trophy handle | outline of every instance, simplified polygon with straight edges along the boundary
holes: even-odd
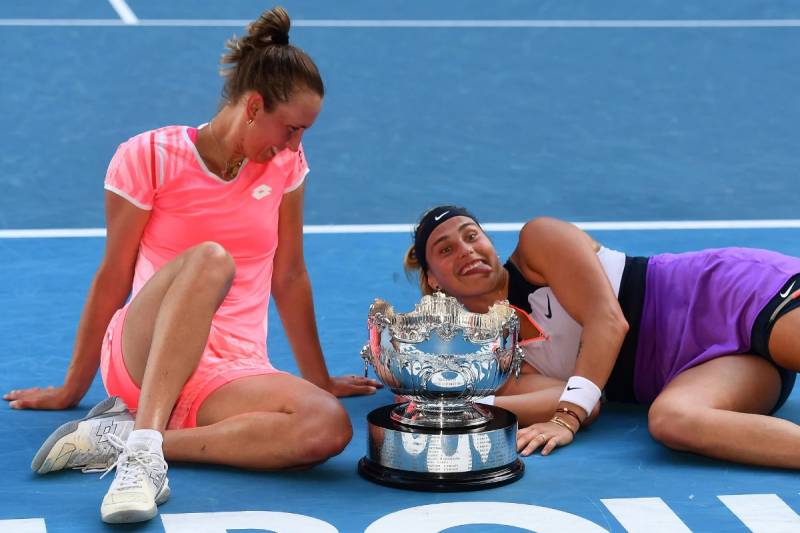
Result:
[[[517,344],[514,348],[514,353],[512,363],[512,370],[514,374],[515,379],[518,379],[521,371],[521,366],[524,359],[524,353],[521,347]]]
[[[372,355],[371,349],[370,348],[369,343],[365,343],[361,350],[360,355],[364,362],[364,377],[367,378],[368,376],[369,365]]]

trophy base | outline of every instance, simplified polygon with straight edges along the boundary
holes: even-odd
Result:
[[[478,428],[444,428],[414,427],[399,423],[392,419],[391,414],[396,404],[374,409],[368,416],[368,453],[358,464],[358,473],[370,481],[391,487],[415,490],[443,492],[478,490],[508,484],[522,477],[524,473],[524,465],[518,458],[516,450],[517,419],[513,413],[496,406],[481,406],[491,411],[492,417],[489,423]]]
[[[511,483],[522,477],[524,470],[524,465],[518,458],[512,464],[494,469],[464,473],[449,473],[437,474],[398,470],[391,468],[384,467],[364,457],[358,462],[358,473],[366,479],[385,486],[410,490],[437,492],[448,492],[471,491],[496,487]]]
[[[458,427],[462,428],[482,426],[490,421],[492,417],[491,413],[484,405],[477,403],[464,404],[460,410],[428,409],[421,408],[420,404],[410,401],[398,405],[393,408],[390,415],[393,420],[406,426],[438,428],[451,427]]]

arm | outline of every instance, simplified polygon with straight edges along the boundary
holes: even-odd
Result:
[[[564,390],[566,382],[562,380],[542,375],[530,365],[523,363],[522,369],[518,378],[508,380],[496,393],[495,405],[508,409],[517,415],[520,426],[544,422],[550,419],[558,406],[560,397]],[[589,417],[583,420],[582,426],[590,425],[599,414],[600,404],[598,403],[593,412]]]
[[[519,244],[513,255],[514,261],[522,270],[523,275],[542,277],[568,312],[582,327],[581,343],[576,363],[575,374],[587,378],[602,389],[609,378],[628,328],[627,323],[605,272],[597,257],[594,241],[580,229],[566,222],[547,218],[539,218],[527,223],[521,232]]]
[[[272,281],[272,294],[279,312],[283,326],[303,377],[318,386],[338,396],[373,393],[380,384],[372,380],[353,376],[346,378],[332,378],[329,374],[324,360],[317,329],[310,281],[306,268],[303,252],[303,212],[304,184],[295,190],[285,194],[280,207],[278,235],[278,246],[275,257]]]
[[[610,375],[625,336],[628,330],[628,326],[606,274],[596,256],[595,244],[589,236],[571,224],[548,218],[540,218],[527,223],[521,232],[519,245],[513,255],[514,261],[522,270],[523,275],[543,279],[569,313],[582,327],[580,345],[576,363],[575,374],[591,381],[602,390]],[[542,452],[548,453],[559,444],[566,444],[572,440],[569,430],[549,421],[532,430],[534,437],[542,433],[549,438]],[[583,423],[589,415],[580,406],[566,402],[559,402],[558,407],[569,409],[578,414]]]
[[[131,288],[136,258],[142,233],[151,213],[138,208],[116,194],[105,191],[107,237],[104,256],[91,284],[78,326],[72,357],[63,383],[60,387],[36,388],[10,391],[3,399],[11,400],[11,408],[52,409],[62,409],[76,405],[85,394],[92,382],[99,366],[101,345],[106,328],[114,312],[124,304]]]

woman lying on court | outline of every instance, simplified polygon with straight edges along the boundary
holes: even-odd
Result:
[[[223,106],[208,124],[199,128],[171,126],[140,134],[121,145],[111,161],[106,180],[107,247],[83,310],[72,359],[62,387],[11,391],[5,397],[14,408],[61,409],[76,405],[88,389],[99,367],[110,398],[94,408],[86,419],[63,426],[46,441],[31,465],[39,474],[63,468],[106,468],[116,462],[116,476],[100,508],[104,522],[129,522],[150,519],[169,494],[164,458],[260,469],[282,469],[313,465],[341,452],[351,438],[350,418],[335,397],[374,392],[377,382],[356,377],[331,378],[327,372],[316,329],[310,285],[303,256],[302,211],[306,166],[300,139],[320,112],[324,89],[318,70],[307,54],[288,43],[289,17],[280,7],[265,13],[248,27],[248,36],[230,41],[222,63],[227,64]],[[304,380],[273,368],[265,346],[268,302],[272,293]],[[136,410],[135,423],[128,409]]]
[[[789,396],[800,361],[800,259],[765,250],[729,248],[631,258],[602,246],[572,224],[548,218],[533,219],[522,228],[516,248],[504,266],[475,217],[459,206],[439,206],[425,213],[416,227],[414,243],[406,255],[406,269],[418,271],[422,292],[445,291],[474,312],[485,312],[492,303],[505,299],[522,311],[521,334],[526,363],[518,380],[509,380],[493,401],[517,414],[524,428],[518,432],[518,447],[525,456],[540,448],[543,455],[571,442],[581,427],[597,415],[602,390],[608,400],[649,403],[648,423],[651,436],[669,447],[730,461],[800,469],[800,425],[770,416]]]

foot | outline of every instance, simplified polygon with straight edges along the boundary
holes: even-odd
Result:
[[[83,419],[65,423],[49,436],[34,457],[31,467],[34,472],[41,474],[64,469],[80,469],[86,472],[107,470],[117,459],[118,449],[108,441],[108,435],[114,435],[124,441],[134,426],[134,418],[123,401],[117,397],[110,397],[96,405]]]
[[[133,449],[113,435],[109,440],[120,448],[120,454],[115,464],[107,470],[117,467],[115,478],[103,500],[101,507],[101,519],[107,523],[128,523],[145,521],[157,516],[157,506],[166,501],[170,494],[167,476],[167,464],[161,454],[145,449]]]

